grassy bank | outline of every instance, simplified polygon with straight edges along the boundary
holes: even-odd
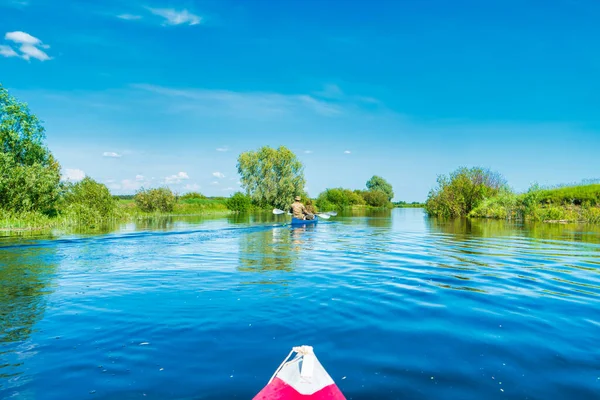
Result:
[[[49,215],[38,212],[27,212],[17,213],[0,210],[0,230],[9,231],[18,231],[56,229],[73,229],[84,228],[88,230],[102,229],[115,224],[139,220],[175,216],[213,215],[218,214],[227,215],[231,213],[226,206],[227,198],[184,199],[180,199],[175,205],[172,211],[166,212],[144,212],[139,209],[132,198],[116,199],[115,211],[108,217],[90,215],[88,210],[79,214],[76,210]]]
[[[394,208],[422,208],[426,205],[424,203],[414,202],[408,203],[403,201],[400,201],[392,203]]]
[[[552,222],[573,222],[600,223],[600,183],[590,185],[580,185],[556,188],[546,188],[534,187],[526,193],[520,194],[515,194],[505,190],[494,196],[484,200],[467,215],[473,218],[486,218],[531,221]]]

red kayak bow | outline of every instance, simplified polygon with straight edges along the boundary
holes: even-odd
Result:
[[[327,372],[325,370],[316,357],[311,346],[295,347],[275,373],[267,385],[255,396],[253,400],[304,400],[308,399],[313,400],[345,400],[344,396]],[[294,358],[288,361],[295,352],[297,354]]]

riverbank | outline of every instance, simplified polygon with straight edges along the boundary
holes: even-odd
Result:
[[[600,223],[600,184],[592,184],[590,185],[579,185],[548,189],[533,188],[526,193],[516,194],[505,191],[493,197],[484,200],[467,215],[473,218],[483,218],[561,223],[575,222],[582,223]]]
[[[213,216],[217,215],[226,216],[232,213],[226,206],[226,198],[207,198],[203,199],[197,199],[179,200],[175,205],[172,212],[143,212],[137,207],[132,199],[117,199],[115,211],[109,218],[92,218],[80,216],[72,212],[52,216],[37,212],[11,213],[0,209],[0,231],[8,232],[29,231],[39,231],[55,229],[71,229],[100,230],[115,224],[180,216]]]

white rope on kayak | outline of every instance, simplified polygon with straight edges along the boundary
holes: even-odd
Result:
[[[297,362],[300,358],[304,359],[301,372],[301,377],[311,377],[315,358],[312,346],[307,346],[301,346],[293,347],[288,355],[277,369],[271,378],[268,383],[270,383],[285,366],[294,362]],[[298,354],[295,358],[288,362],[288,359],[292,356],[293,352]]]

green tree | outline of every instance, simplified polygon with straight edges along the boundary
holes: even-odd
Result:
[[[144,212],[172,212],[177,201],[176,197],[169,187],[160,187],[162,188],[148,189],[142,189],[137,192],[134,197],[134,202],[139,209]]]
[[[437,180],[437,187],[430,191],[425,206],[425,210],[430,216],[449,217],[455,217],[466,216],[484,200],[496,195],[502,190],[509,190],[505,180],[499,173],[478,167],[468,168],[462,167],[453,172],[448,176],[440,175]]]
[[[291,204],[295,195],[303,195],[305,182],[302,163],[297,158],[295,154],[284,146],[275,149],[265,146],[258,150],[245,152],[238,157],[237,169],[241,177],[241,184],[256,205],[260,207],[272,206],[284,209]]]
[[[45,134],[43,126],[37,117],[31,113],[26,104],[19,102],[0,84],[0,207],[6,210],[19,212],[28,211],[39,211],[46,212],[52,209],[58,197],[60,180],[60,166],[44,144]]]
[[[391,205],[388,199],[388,194],[380,190],[370,190],[362,192],[362,196],[367,205],[374,207],[383,207]]]
[[[252,201],[250,197],[240,192],[235,192],[231,197],[226,200],[226,206],[229,210],[233,211],[244,212],[250,210],[252,205]]]
[[[85,177],[84,179],[76,183],[66,183],[65,190],[61,200],[61,205],[64,209],[71,207],[76,206],[80,209],[89,210],[94,210],[101,219],[112,217],[116,208],[116,201],[105,184],[101,184],[89,177]]]
[[[391,184],[387,182],[384,178],[380,177],[381,176],[374,175],[371,179],[367,181],[366,186],[369,191],[380,191],[386,194],[388,201],[390,201],[394,196],[393,188]]]

